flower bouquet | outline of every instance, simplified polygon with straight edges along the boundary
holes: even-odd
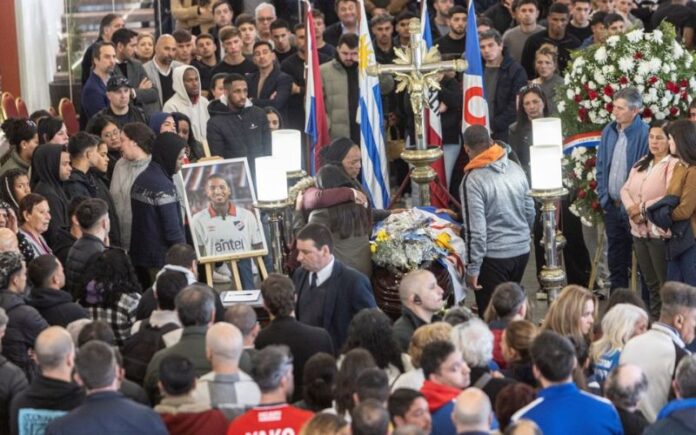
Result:
[[[564,177],[563,182],[565,186],[575,192],[575,199],[569,207],[570,212],[579,217],[582,224],[592,227],[603,222],[603,216],[596,189],[597,188],[596,173],[596,148],[577,147],[572,150],[571,154],[563,156],[563,167]]]

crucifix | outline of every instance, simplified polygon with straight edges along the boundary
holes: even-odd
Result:
[[[367,68],[367,73],[371,75],[388,74],[393,74],[398,84],[396,92],[408,91],[414,116],[416,148],[408,148],[402,152],[401,157],[415,167],[411,173],[411,178],[419,185],[420,197],[420,205],[430,205],[430,191],[428,185],[437,175],[430,165],[442,157],[443,152],[439,146],[428,148],[425,123],[425,111],[428,107],[430,91],[440,91],[440,85],[438,77],[440,73],[447,71],[463,72],[468,64],[462,59],[446,61],[441,61],[437,46],[433,46],[426,52],[425,42],[422,37],[419,18],[412,18],[409,23],[410,45],[409,49],[393,48],[396,58],[394,64],[372,65]]]

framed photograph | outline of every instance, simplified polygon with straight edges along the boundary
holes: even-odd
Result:
[[[200,162],[183,166],[181,172],[183,181],[186,210],[198,259],[208,262],[253,257],[267,254],[267,245],[258,210],[253,207],[255,200],[255,191],[246,157],[233,159]]]

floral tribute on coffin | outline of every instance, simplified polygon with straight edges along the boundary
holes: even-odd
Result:
[[[624,34],[611,36],[601,45],[593,45],[574,54],[573,59],[566,72],[563,85],[556,94],[558,108],[567,139],[564,160],[564,184],[577,194],[570,209],[585,225],[592,226],[602,223],[603,218],[596,191],[596,145],[602,129],[612,120],[613,96],[618,90],[628,87],[636,87],[642,95],[644,106],[641,116],[648,123],[654,120],[675,119],[688,112],[688,106],[696,89],[696,66],[693,55],[676,40],[676,32],[671,24],[664,22],[652,32],[647,33],[640,29],[631,30]],[[596,140],[585,140],[591,135]]]
[[[439,285],[445,290],[445,299],[452,293],[457,301],[463,299],[464,293],[461,283],[463,279],[465,251],[464,241],[459,237],[459,226],[452,221],[435,215],[433,208],[416,208],[393,214],[374,227],[370,244],[374,266],[373,274],[373,285],[377,302],[380,308],[393,318],[400,316],[401,308],[398,289],[401,278],[407,273],[416,269],[428,269],[437,277]]]

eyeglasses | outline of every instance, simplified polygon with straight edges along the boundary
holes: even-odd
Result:
[[[115,129],[115,130],[108,132],[103,133],[103,137],[108,140],[110,140],[114,138],[119,137],[121,132],[119,129]]]

